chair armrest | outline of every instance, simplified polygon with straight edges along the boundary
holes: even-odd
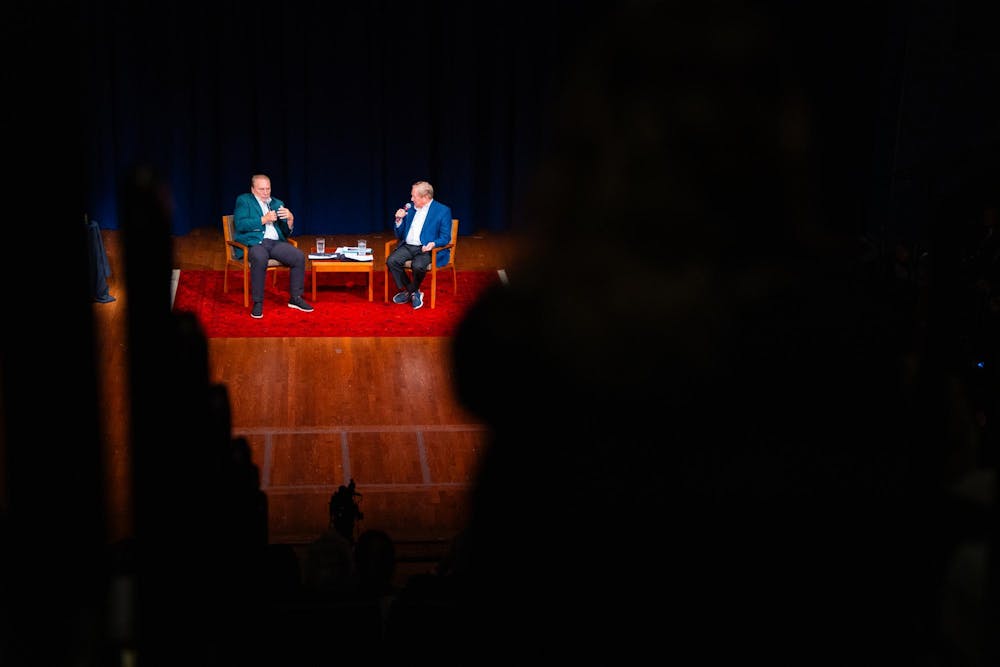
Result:
[[[236,248],[240,249],[243,253],[242,259],[236,259],[232,257],[231,251],[228,260],[237,262],[241,261],[245,262],[248,261],[248,246],[239,242],[231,240],[227,240],[226,245]]]
[[[432,260],[432,265],[438,251],[455,247],[457,245],[454,243],[449,243],[443,246],[436,246],[431,250]]]
[[[297,240],[293,238],[289,238],[287,239],[290,244],[297,248],[298,246]]]
[[[391,251],[398,243],[398,239],[393,239],[385,242],[385,257],[388,257]]]

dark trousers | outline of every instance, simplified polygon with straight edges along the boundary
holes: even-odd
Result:
[[[264,299],[264,284],[269,259],[276,259],[290,268],[290,280],[289,293],[292,298],[301,296],[304,290],[305,266],[305,254],[296,247],[287,242],[268,239],[264,239],[261,244],[249,247],[249,255],[251,282],[251,294],[253,303],[262,303]]]
[[[390,254],[385,262],[398,288],[411,293],[418,291],[421,284],[430,266],[431,252],[421,252],[421,246],[400,243]],[[412,279],[407,275],[404,265],[407,260],[411,262]]]

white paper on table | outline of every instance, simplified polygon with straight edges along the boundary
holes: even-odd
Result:
[[[342,246],[337,248],[336,252],[341,255],[344,259],[348,259],[356,261],[373,261],[372,248],[366,248],[364,253],[361,253],[357,247]]]

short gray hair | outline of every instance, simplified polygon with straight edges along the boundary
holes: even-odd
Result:
[[[412,184],[419,189],[418,190],[421,194],[428,197],[433,198],[434,192],[433,186],[429,182],[423,181],[419,181]]]

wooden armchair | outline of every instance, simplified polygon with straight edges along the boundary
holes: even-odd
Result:
[[[456,248],[459,223],[459,219],[452,219],[451,238],[447,245],[436,247],[431,250],[430,278],[431,282],[430,292],[431,296],[430,304],[432,309],[436,307],[436,298],[437,276],[438,271],[451,270],[453,281],[453,294],[457,294],[457,271],[455,265]],[[437,253],[445,249],[451,249],[449,260],[443,267],[437,267],[436,262]],[[389,303],[389,286],[392,281],[387,265],[384,267],[385,279],[384,302]],[[385,243],[385,256],[386,260],[398,242],[395,238]],[[408,261],[403,265],[406,269],[410,268],[412,262]]]
[[[224,274],[224,293],[228,293],[228,279],[230,268],[235,267],[243,272],[244,302],[244,307],[249,307],[249,301],[250,283],[248,246],[234,240],[234,215],[222,215],[226,255],[226,262]],[[272,284],[276,285],[278,270],[290,270],[287,266],[273,258],[268,261],[267,272],[273,276]],[[242,258],[236,258],[236,248],[242,249]],[[288,242],[297,247],[296,240],[289,238]]]

